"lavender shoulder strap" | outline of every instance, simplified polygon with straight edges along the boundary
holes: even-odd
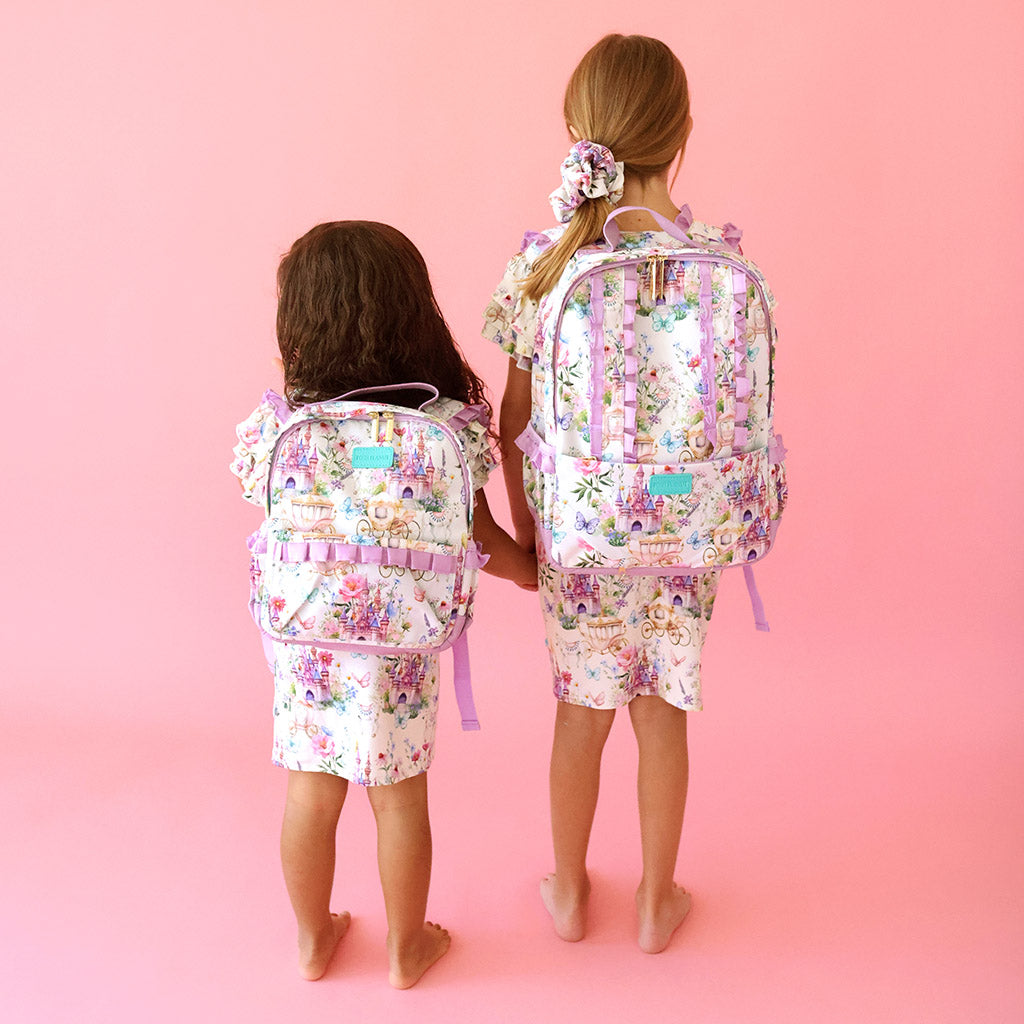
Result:
[[[744,576],[748,591],[754,616],[756,629],[760,631],[769,632],[770,628],[765,615],[764,607],[755,582],[753,567],[745,563],[743,567]]]
[[[606,220],[603,232],[605,240],[614,248],[621,240],[621,230],[614,220],[621,214],[633,211],[643,212],[650,216],[659,226],[662,230],[678,240],[688,245],[701,246],[688,235],[687,229],[692,221],[688,207],[681,208],[680,213],[675,222],[669,220],[665,217],[646,207],[633,206],[617,207],[611,212]]]
[[[621,229],[614,221],[620,214],[631,211],[637,211],[645,213],[653,219],[663,231],[689,247],[706,250],[741,253],[739,243],[743,232],[731,223],[727,222],[722,229],[722,240],[691,236],[690,229],[693,223],[693,217],[688,205],[684,204],[675,220],[671,221],[662,215],[646,207],[620,207],[613,210],[606,220],[603,233],[605,239],[613,248],[618,245],[621,239]]]
[[[478,719],[472,692],[468,642],[467,636],[464,631],[458,636],[452,648],[453,658],[453,675],[456,698],[464,731],[475,731],[480,729],[480,724]]]

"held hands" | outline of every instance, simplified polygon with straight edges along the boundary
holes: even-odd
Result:
[[[517,536],[522,535],[522,542],[515,540],[494,521],[482,490],[477,490],[476,497],[474,536],[489,559],[482,569],[486,573],[510,580],[524,589],[534,591],[538,590],[537,573],[537,561],[531,521],[529,535],[517,529]]]
[[[532,553],[536,554],[536,533],[532,521],[527,526],[522,528],[517,527],[515,530],[515,539],[517,544],[526,551]]]
[[[516,571],[513,581],[522,589],[535,592],[538,590],[538,564],[535,550],[527,550],[517,541],[518,554],[516,558]]]
[[[532,521],[527,526],[521,527],[517,526],[515,530],[515,538],[516,544],[527,557],[523,562],[523,575],[516,578],[514,582],[523,589],[536,592],[538,588],[537,576],[538,572],[538,567],[536,551],[536,535]]]

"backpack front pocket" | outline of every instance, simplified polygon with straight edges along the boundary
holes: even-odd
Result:
[[[756,560],[766,554],[772,542],[773,484],[766,449],[722,459],[666,465],[612,462],[554,454],[552,470],[532,466],[542,500],[537,510],[544,539],[552,560],[564,568],[663,573],[677,569],[707,569]]]
[[[328,647],[363,648],[386,654],[396,650],[427,652],[445,647],[458,621],[458,588],[463,568],[463,558],[446,545],[422,544],[416,547],[385,547],[307,540],[278,542],[273,545],[265,582],[260,620],[264,630],[279,639]]]

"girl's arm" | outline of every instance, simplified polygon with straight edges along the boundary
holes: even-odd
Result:
[[[523,464],[522,455],[515,443],[529,422],[531,411],[531,371],[517,367],[515,361],[510,361],[508,375],[499,413],[499,439],[503,470],[516,540],[523,547],[531,551],[535,550],[535,529],[533,519],[528,507],[523,485]]]
[[[513,581],[524,589],[537,591],[537,560],[534,552],[521,546],[495,522],[488,506],[483,490],[477,490],[474,497],[474,540],[479,541],[484,554],[491,556],[482,571]]]

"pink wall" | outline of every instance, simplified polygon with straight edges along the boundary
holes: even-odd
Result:
[[[316,220],[352,216],[392,220],[424,248],[449,320],[498,394],[504,360],[478,340],[479,312],[524,227],[543,227],[564,144],[558,109],[567,71],[592,39],[608,28],[660,34],[683,55],[692,83],[696,130],[676,193],[704,217],[738,222],[781,298],[780,421],[792,454],[793,503],[782,547],[763,574],[774,621],[827,658],[864,658],[867,639],[875,665],[898,665],[901,685],[886,697],[904,711],[954,703],[969,717],[1022,708],[1006,673],[976,671],[965,699],[962,669],[986,666],[997,637],[1000,658],[1019,655],[1020,533],[1014,518],[1022,496],[1012,397],[1021,364],[1013,302],[1021,271],[1021,93],[1009,75],[1021,34],[1016,4],[982,3],[969,18],[918,18],[916,4],[868,2],[827,10],[811,2],[692,7],[684,18],[668,8],[623,22],[618,5],[597,0],[585,30],[570,7],[470,5],[446,18],[428,4],[287,6],[188,2],[160,9],[113,1],[98,5],[43,4],[13,18],[3,35],[4,137],[2,304],[11,371],[10,421],[25,424],[6,451],[19,500],[10,504],[14,588],[4,592],[4,619],[15,628],[11,677],[49,679],[80,700],[121,664],[141,665],[163,695],[155,706],[138,690],[125,714],[187,717],[186,703],[163,699],[259,669],[244,611],[239,539],[253,519],[224,469],[233,426],[273,377],[273,275],[279,252]],[[120,636],[117,664],[101,653],[107,631]],[[153,636],[167,637],[159,660],[151,658]],[[479,625],[504,643],[499,622]]]
[[[953,773],[966,742],[1020,762],[1024,478],[1019,457],[1024,89],[1016,72],[1024,29],[1020,4],[987,0],[943,14],[907,0],[638,6],[628,19],[621,1],[509,4],[209,2],[72,4],[48,0],[2,15],[0,46],[3,246],[0,267],[9,431],[4,449],[6,568],[0,615],[8,637],[4,700],[13,715],[58,695],[69,722],[92,715],[136,728],[190,726],[223,699],[242,734],[266,733],[265,678],[245,606],[244,536],[256,520],[227,471],[234,426],[274,378],[274,272],[280,252],[317,220],[352,217],[388,220],[409,234],[427,256],[442,305],[471,359],[499,395],[505,359],[478,340],[480,312],[524,228],[543,228],[565,143],[559,99],[572,63],[606,30],[660,35],[683,57],[691,82],[696,127],[675,194],[704,219],[736,221],[780,297],[779,423],[791,452],[792,501],[780,547],[761,574],[774,634],[754,636],[738,583],[723,594],[708,656],[708,707],[730,708],[742,737],[757,737],[764,708],[817,750],[840,738],[880,757],[902,743],[895,771]],[[499,702],[484,682],[524,642],[515,622],[538,623],[532,598],[487,579],[474,636],[483,709],[493,717],[492,752],[525,730],[547,743],[547,700]],[[821,769],[843,794],[859,787],[841,764]],[[705,740],[708,759],[727,758],[736,735]],[[539,690],[546,690],[537,633],[526,632]]]

